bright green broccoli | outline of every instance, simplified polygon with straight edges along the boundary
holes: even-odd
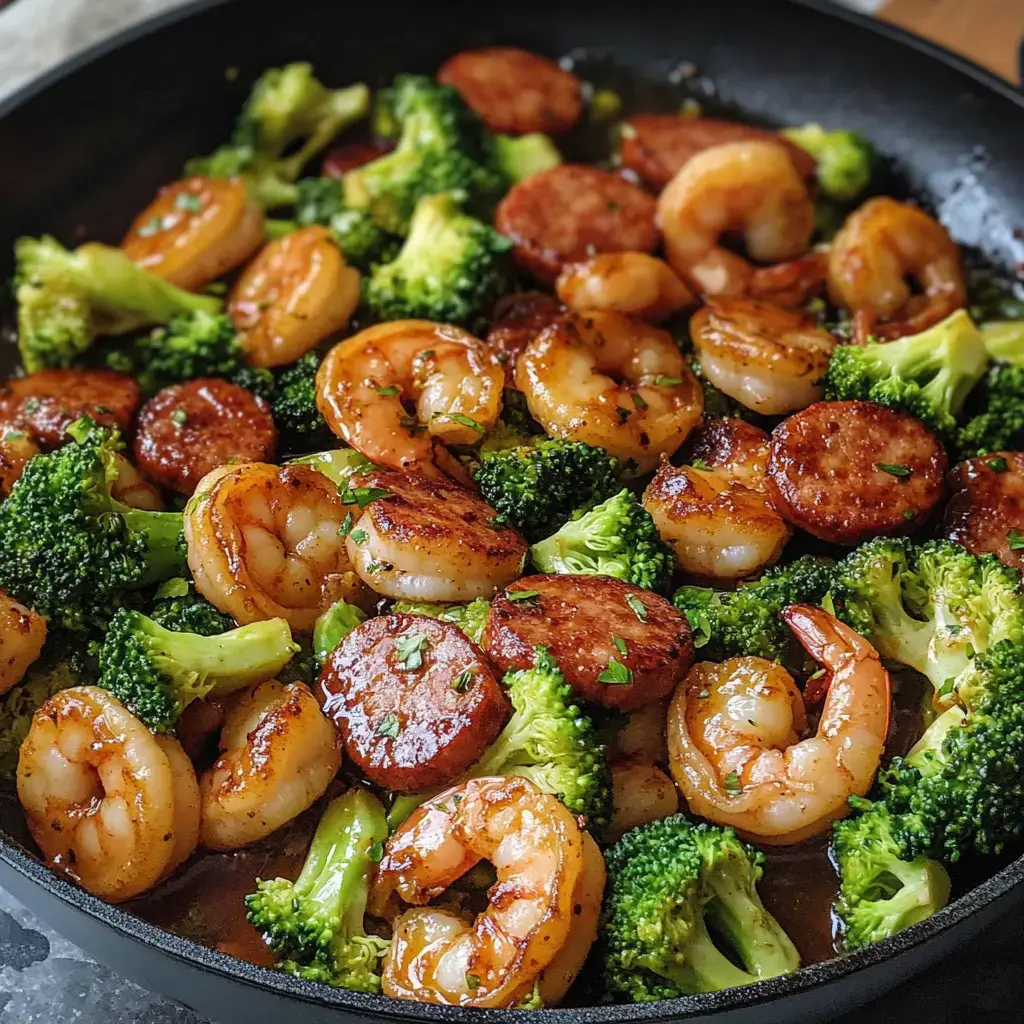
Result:
[[[957,432],[956,447],[959,459],[963,459],[998,451],[1018,451],[1024,449],[1024,366],[1000,363],[990,369],[982,385],[970,399],[973,408],[977,397],[977,413],[965,422]]]
[[[817,162],[817,180],[822,193],[830,199],[845,202],[853,202],[864,192],[870,183],[876,159],[872,144],[859,133],[847,130],[827,131],[819,124],[809,123],[802,126],[783,129],[781,134],[810,154]]]
[[[491,602],[483,598],[478,598],[467,604],[446,604],[403,601],[396,602],[391,611],[397,614],[420,614],[454,623],[463,631],[470,640],[477,644],[481,643],[491,605]]]
[[[194,700],[224,695],[274,677],[290,662],[298,650],[285,619],[264,620],[210,636],[172,631],[136,610],[120,609],[113,617],[99,653],[100,683],[155,732],[172,732],[183,709]]]
[[[159,625],[175,632],[192,633],[204,636],[212,636],[224,633],[233,628],[235,624],[232,618],[223,614],[198,593],[194,584],[183,578],[179,577],[167,581],[158,588],[149,616]]]
[[[186,167],[188,173],[219,177],[244,176],[256,201],[269,208],[293,204],[297,195],[295,183],[309,160],[327,146],[342,129],[366,116],[370,106],[370,92],[367,86],[358,84],[337,90],[329,90],[316,79],[309,63],[294,63],[268,70],[255,83],[242,109],[229,142],[209,156],[191,160]]]
[[[794,972],[799,966],[799,955],[786,933],[765,908],[755,888],[762,875],[763,855],[738,839],[732,830],[692,822],[679,813],[630,831],[605,854],[608,876],[601,933],[604,979],[612,996],[624,1001],[649,1002],[694,993],[716,991]]]
[[[493,137],[494,160],[498,168],[513,185],[535,173],[555,167],[562,163],[561,154],[549,136],[539,132],[518,136],[498,134]]]
[[[304,866],[295,882],[282,878],[257,882],[257,890],[245,897],[248,922],[261,933],[278,960],[279,968],[307,980],[365,992],[380,993],[382,964],[389,942],[365,933],[366,904],[375,866],[388,833],[384,810],[379,801],[364,789],[354,788],[329,803],[315,833]]]
[[[1017,366],[1024,366],[1024,320],[1008,320],[982,323],[979,328],[987,352],[992,360],[1008,363]]]
[[[272,411],[277,429],[294,444],[317,445],[330,439],[332,435],[316,404],[316,375],[322,358],[316,351],[311,351],[294,363],[282,369],[277,376],[275,393],[272,399]]]
[[[938,324],[920,333],[885,343],[871,342],[865,345],[840,345],[835,350],[825,377],[826,397],[830,400],[869,400],[908,412],[918,418],[944,438],[954,436],[957,417],[969,393],[984,375],[989,360],[981,335],[965,311],[959,310]]]
[[[67,429],[72,441],[56,451],[33,458],[0,510],[0,587],[47,618],[50,624],[80,633],[104,625],[116,608],[131,599],[131,592],[185,572],[182,514],[136,510],[113,499],[110,489],[117,476],[116,456],[122,446],[118,434],[83,418]]]
[[[223,304],[213,296],[192,294],[176,287],[136,265],[121,249],[92,242],[70,252],[48,235],[38,239],[23,236],[15,244],[15,282],[19,349],[25,368],[30,372],[46,368],[69,366],[89,348],[98,336],[124,334],[155,323],[165,323],[174,317],[198,311],[215,315]]]
[[[342,600],[338,600],[319,616],[314,624],[313,639],[313,648],[315,659],[321,666],[345,637],[368,617],[361,609]]]
[[[629,490],[625,489],[591,509],[576,516],[551,536],[533,545],[529,552],[533,563],[541,572],[611,576],[650,590],[661,591],[668,586],[675,568],[675,558],[661,539],[649,513]]]

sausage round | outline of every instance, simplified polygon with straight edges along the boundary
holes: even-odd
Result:
[[[945,517],[946,535],[976,555],[993,554],[1004,564],[1024,571],[1024,452],[997,452],[963,461],[952,470],[949,477],[952,493]]]
[[[342,144],[329,150],[322,162],[321,174],[326,177],[342,178],[346,173],[373,161],[391,152],[394,147],[390,140],[367,138]]]
[[[531,668],[535,662],[535,647],[547,647],[570,685],[585,700],[626,711],[657,702],[669,694],[688,671],[693,661],[692,635],[686,617],[661,596],[610,577],[543,574],[523,578],[496,595],[491,608],[484,637],[488,658],[502,670]],[[517,599],[514,595],[525,592],[531,596]]]
[[[348,756],[372,782],[395,792],[413,792],[450,783],[477,762],[501,730],[511,710],[506,697],[479,650],[454,624],[420,615],[392,614],[370,619],[348,634],[328,659],[319,678],[318,695],[325,712],[337,725]]]
[[[563,164],[532,175],[515,185],[497,207],[495,222],[498,230],[513,240],[515,259],[545,285],[553,285],[563,264],[580,261],[597,253],[623,251],[652,252],[659,242],[655,224],[656,200],[620,175],[591,166]]]
[[[64,442],[67,427],[82,416],[89,416],[98,423],[127,432],[140,399],[139,387],[133,379],[111,370],[77,370],[55,369],[41,371],[19,379],[12,379],[0,388],[0,419],[17,421],[25,426],[34,440],[44,447],[57,447]]]
[[[450,58],[439,70],[437,77],[441,83],[452,85],[492,131],[516,135],[537,132],[553,135],[569,130],[580,117],[582,104],[579,79],[547,58],[515,47],[488,47],[461,52]]]
[[[523,350],[546,328],[560,317],[560,307],[554,298],[541,292],[523,292],[507,296],[500,301],[494,312],[494,319],[486,338],[486,344],[505,369],[505,388],[514,388],[514,373],[516,360]]]
[[[191,495],[199,481],[211,470],[233,461],[272,462],[276,446],[276,430],[268,404],[244,388],[220,379],[211,378],[195,380],[163,389],[145,404],[140,413],[135,443],[137,465],[157,484],[187,496]]]
[[[789,417],[772,432],[766,492],[782,516],[796,526],[821,539],[842,545],[855,545],[877,536],[910,534],[922,525],[943,497],[947,458],[943,447],[925,425],[912,416],[869,401],[818,402]]]
[[[642,114],[628,118],[623,127],[620,148],[620,163],[637,174],[652,187],[661,190],[693,155],[712,146],[733,142],[751,140],[779,141],[787,148],[798,172],[804,178],[813,177],[817,163],[806,151],[774,132],[741,123],[709,118],[695,118],[671,114]]]

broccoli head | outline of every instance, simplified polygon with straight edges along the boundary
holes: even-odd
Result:
[[[766,978],[794,972],[799,966],[799,956],[789,937],[764,907],[756,888],[762,874],[763,855],[739,840],[731,829],[693,823],[679,813],[626,833],[606,854],[608,877],[601,933],[605,982],[614,997],[635,1002],[647,1002],[744,985]],[[727,949],[718,948],[712,932]]]
[[[282,369],[277,376],[275,394],[272,400],[272,411],[278,430],[292,441],[315,445],[325,441],[332,436],[324,418],[317,408],[316,397],[316,376],[322,357],[315,351],[311,351],[294,363]]]
[[[361,609],[342,600],[338,600],[315,620],[313,635],[313,652],[317,663],[322,666],[333,651],[350,632],[367,619],[367,615]]]
[[[817,162],[817,180],[822,193],[829,199],[844,202],[853,202],[864,192],[870,183],[875,163],[875,153],[869,141],[859,133],[847,130],[827,131],[819,124],[809,123],[802,126],[783,129],[781,134],[811,155]]]
[[[279,968],[304,979],[363,992],[380,993],[382,962],[389,945],[385,940],[366,934],[364,921],[369,890],[388,830],[384,810],[378,800],[363,789],[354,788],[329,803],[317,828],[303,868],[295,882],[282,878],[257,882],[257,890],[245,897],[248,920],[260,933],[277,958]]]
[[[998,451],[1015,451],[1024,449],[1024,366],[1001,363],[991,368],[978,392],[978,412],[965,422],[958,431],[956,446],[959,457],[963,459]],[[975,404],[975,396],[971,397],[971,406]]]
[[[422,603],[407,601],[397,601],[391,610],[397,614],[420,614],[450,622],[458,626],[469,639],[477,644],[481,643],[491,605],[491,602],[483,598],[478,598],[467,604]]]
[[[514,184],[536,173],[562,164],[561,154],[549,136],[539,132],[535,132],[519,136],[500,134],[495,135],[492,140],[495,164],[510,183]]]
[[[204,636],[212,636],[226,632],[235,626],[233,619],[223,614],[198,593],[194,584],[179,576],[160,585],[156,593],[150,616],[158,625],[176,632],[192,633]]]

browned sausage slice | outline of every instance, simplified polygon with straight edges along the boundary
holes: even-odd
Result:
[[[597,253],[633,250],[651,253],[659,243],[655,223],[656,200],[622,176],[595,167],[565,164],[532,175],[515,185],[497,207],[495,222],[498,230],[515,241],[515,259],[545,285],[553,284],[563,264],[582,260]]]
[[[570,129],[579,117],[582,107],[579,79],[547,58],[515,47],[488,47],[461,52],[450,58],[438,71],[439,82],[453,86],[492,131],[518,135],[533,132],[557,134]]]
[[[484,640],[490,660],[503,670],[529,668],[534,664],[536,646],[547,647],[570,684],[583,699],[627,711],[653,703],[668,695],[693,664],[693,648],[690,627],[685,617],[662,597],[610,577],[545,574],[523,578],[496,595],[489,616]]]
[[[953,469],[949,478],[953,493],[946,511],[946,535],[975,554],[993,554],[1004,564],[1024,571],[1024,452],[997,452],[964,461]]]
[[[554,298],[541,292],[523,292],[507,296],[500,301],[494,311],[494,319],[486,338],[488,347],[505,368],[506,388],[514,388],[514,373],[516,359],[531,341],[560,317],[560,307]]]
[[[41,371],[19,379],[12,379],[0,388],[0,419],[18,421],[26,427],[34,440],[44,447],[56,447],[64,442],[66,428],[80,417],[88,415],[98,423],[125,431],[129,428],[140,397],[138,385],[128,376],[109,370],[70,370],[57,369]]]
[[[321,175],[328,177],[341,178],[348,172],[369,163],[390,152],[394,147],[390,141],[381,139],[365,138],[344,143],[329,150],[322,162]]]
[[[776,133],[750,125],[710,118],[696,118],[670,114],[643,114],[630,117],[623,126],[620,148],[620,159],[623,166],[632,170],[651,186],[661,190],[693,155],[712,146],[747,140],[765,140],[781,142],[789,151],[795,167],[802,177],[809,178],[815,174],[816,162],[807,152]]]
[[[869,401],[818,402],[788,418],[773,430],[766,491],[780,513],[791,523],[823,540],[852,546],[880,535],[910,534],[923,524],[943,496],[947,459],[944,449],[928,428],[914,417]]]
[[[144,405],[139,417],[135,446],[136,463],[150,478],[162,486],[187,496],[192,494],[200,479],[211,470],[233,461],[272,462],[276,445],[276,429],[267,403],[244,388],[223,380],[211,378],[195,380],[163,389]]]
[[[420,615],[392,614],[370,619],[346,636],[325,664],[319,680],[318,695],[326,714],[336,723],[348,755],[370,780],[391,791],[413,792],[450,783],[475,763],[499,734],[511,708],[480,651],[454,624]]]

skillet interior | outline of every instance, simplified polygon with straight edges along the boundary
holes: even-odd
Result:
[[[944,64],[898,42],[898,33],[866,30],[855,16],[828,17],[816,4],[682,0],[646,3],[642,20],[583,4],[554,5],[528,0],[499,9],[463,2],[340,6],[330,0],[250,0],[246,3],[196,4],[194,18],[162,18],[167,27],[78,70],[38,94],[0,106],[0,239],[49,230],[67,243],[86,237],[117,241],[131,213],[146,204],[157,184],[174,178],[187,156],[212,149],[223,139],[251,80],[267,65],[310,59],[327,82],[377,81],[399,70],[432,71],[444,56],[469,45],[506,41],[556,55],[578,49],[607,54],[642,78],[661,80],[686,60],[703,72],[687,86],[693,95],[740,108],[752,119],[796,123],[810,119],[859,129],[890,155],[918,193],[928,196],[960,242],[978,246],[998,262],[1015,267],[1024,257],[1015,225],[1024,225],[1024,195],[1017,186],[1018,169],[1024,162],[1024,110],[1013,91],[955,59]],[[652,1006],[489,1016],[520,1021],[666,1020],[680,1015],[744,1010],[767,998],[784,999],[867,968],[858,985],[827,1000],[835,1008],[868,998],[882,981],[869,968],[904,950],[904,964],[887,972],[893,980],[919,966],[946,930],[974,915],[976,922],[1024,876],[1024,861],[1019,861],[931,921],[867,952],[747,989]],[[165,934],[58,881],[0,835],[0,860],[22,872],[20,891],[31,893],[34,883],[150,945],[244,981],[356,1011],[362,1019],[471,1019],[465,1012],[396,1005],[344,992],[327,992],[235,961]],[[0,821],[15,838],[22,833],[17,808],[0,804]],[[13,349],[0,348],[0,372],[13,369]],[[779,1014],[754,1011],[760,1020],[784,1018]]]

